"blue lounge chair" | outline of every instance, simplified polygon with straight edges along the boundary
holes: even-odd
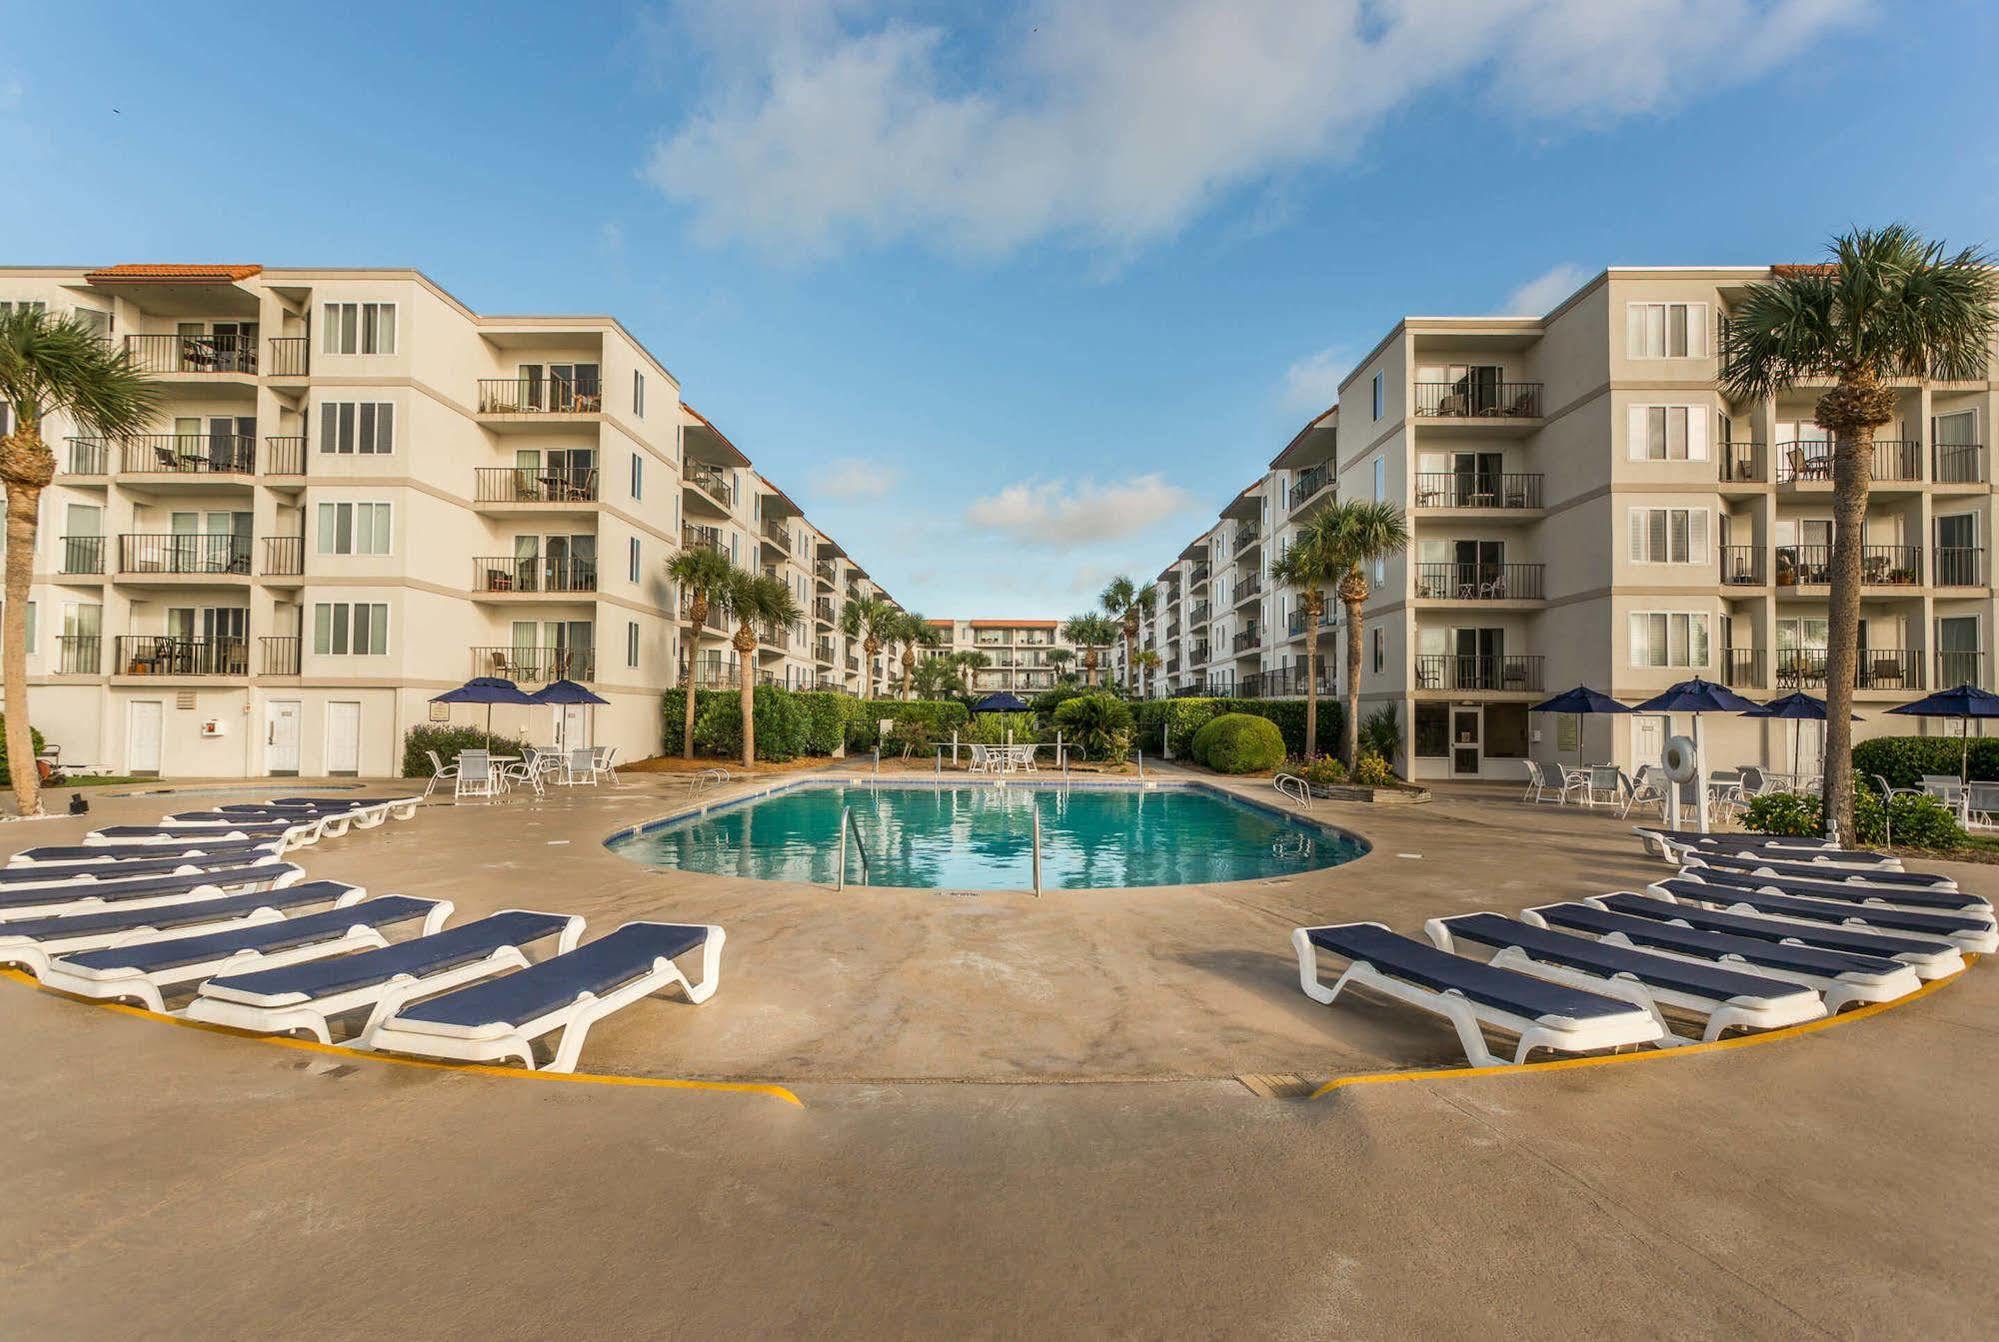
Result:
[[[181,874],[41,887],[8,887],[0,890],[0,925],[17,920],[95,911],[112,905],[141,908],[199,901],[230,893],[289,886],[304,877],[301,869],[293,864],[272,860],[246,865]]]
[[[158,827],[169,831],[210,830],[225,831],[266,826],[279,830],[297,829],[310,834],[300,843],[309,843],[320,837],[339,837],[347,832],[353,817],[346,813],[316,813],[308,815],[291,812],[269,812],[233,815],[211,809],[201,811],[172,813],[162,816]]]
[[[375,1049],[469,1062],[514,1061],[533,1069],[533,1040],[559,1031],[553,1057],[542,1070],[572,1072],[593,1023],[668,986],[677,986],[692,1004],[707,1001],[717,986],[724,930],[717,926],[631,922],[600,938],[518,972],[465,987],[402,1008],[377,1027],[372,1042]],[[702,952],[701,979],[692,983],[673,961],[698,949]]]
[[[1681,869],[1680,878],[1749,889],[1765,889],[1775,893],[1922,910],[1962,911],[1971,916],[1992,917],[1993,906],[1984,896],[1965,891],[1879,885],[1863,878],[1811,880],[1773,875],[1755,875],[1721,868],[1690,865]]]
[[[1793,860],[1880,870],[1902,870],[1900,859],[1867,851],[1836,848],[1822,839],[1759,835],[1704,835],[1638,826],[1635,830],[1647,850],[1668,861],[1681,861],[1687,852],[1719,852],[1743,855],[1760,855],[1779,860]]]
[[[1607,910],[1660,920],[1682,922],[1693,928],[1739,936],[1802,944],[1899,961],[1909,965],[1923,979],[1937,979],[1957,973],[1965,966],[1958,948],[1943,940],[1920,940],[1745,914],[1719,912],[1692,905],[1674,903],[1626,890],[1584,900]]]
[[[112,864],[130,861],[172,857],[237,855],[248,858],[263,855],[277,856],[283,845],[282,837],[232,840],[190,835],[184,841],[134,847],[95,844],[40,846],[18,852],[8,859],[7,870],[52,864]]]
[[[91,831],[84,839],[85,846],[96,848],[139,848],[157,846],[178,846],[184,848],[206,843],[279,840],[287,848],[307,845],[316,841],[319,834],[319,821],[291,823],[243,822],[211,827],[117,825]]]
[[[1669,879],[1648,885],[1648,893],[1673,903],[1689,902],[1726,911],[1758,914],[1786,921],[1863,929],[1887,936],[1946,941],[1964,952],[1991,953],[1999,949],[1999,933],[1990,919],[1963,915],[1915,911],[1801,897],[1679,879]]]
[[[1427,921],[1425,931],[1439,951],[1454,952],[1462,942],[1481,945],[1493,951],[1488,963],[1630,1001],[1646,1008],[1669,1030],[1662,1008],[1671,1008],[1704,1018],[1703,1041],[1712,1041],[1729,1029],[1773,1029],[1822,1018],[1827,1012],[1817,993],[1798,983],[1565,934],[1488,911]]]
[[[1813,988],[1823,995],[1828,1012],[1834,1013],[1849,1004],[1891,1001],[1918,990],[1921,982],[1910,967],[1884,958],[1693,929],[1684,925],[1614,913],[1590,903],[1566,902],[1523,909],[1522,920],[1534,926],[1553,927],[1598,938],[1611,944],[1642,948],[1681,958],[1742,967],[1761,976],[1783,978]]]
[[[307,809],[339,809],[343,807],[358,807],[364,809],[386,808],[389,815],[397,819],[408,819],[414,816],[422,800],[421,794],[402,794],[386,797],[348,798],[338,800],[301,797],[278,798],[267,804],[276,807]]]
[[[228,973],[279,966],[388,945],[381,928],[419,920],[425,935],[437,930],[453,910],[452,902],[388,895],[330,911],[206,935],[157,940],[75,953],[52,961],[41,978],[45,986],[75,995],[100,999],[132,999],[155,1011],[164,1010],[163,993],[166,989]]]
[[[1814,861],[1772,856],[1769,850],[1741,850],[1730,852],[1691,849],[1683,851],[1681,862],[1690,865],[1700,865],[1741,872],[1793,876],[1808,879],[1854,879],[1885,885],[1956,890],[1957,882],[1951,877],[1937,874],[1878,868],[1841,868]]]
[[[1668,1033],[1650,1011],[1625,1000],[1554,983],[1533,976],[1449,954],[1371,921],[1295,929],[1292,935],[1303,992],[1315,1001],[1331,1004],[1350,983],[1360,985],[1451,1021],[1470,1066],[1495,1066],[1504,1063],[1485,1044],[1482,1026],[1517,1037],[1514,1064],[1522,1063],[1537,1048],[1573,1053],[1638,1044],[1668,1042]],[[1319,981],[1317,958],[1321,950],[1348,961],[1348,966],[1330,990]]]
[[[529,965],[524,948],[544,938],[555,937],[557,955],[573,950],[585,926],[582,917],[511,909],[430,935],[379,949],[323,960],[214,978],[202,985],[184,1013],[190,1018],[262,1033],[308,1032],[322,1043],[332,1043],[331,1018],[369,1007],[371,1013],[352,1041],[356,1047],[370,1048],[379,1024],[409,1002]]]
[[[52,959],[72,952],[122,944],[126,942],[205,934],[278,920],[290,912],[326,903],[339,908],[365,899],[365,888],[331,880],[297,883],[287,887],[199,901],[142,908],[109,906],[100,912],[0,923],[0,963],[18,964],[40,978]]]
[[[35,864],[0,869],[0,890],[71,883],[81,884],[146,876],[159,876],[253,864],[260,857],[276,855],[273,848],[258,851],[215,854],[183,854],[109,861]]]

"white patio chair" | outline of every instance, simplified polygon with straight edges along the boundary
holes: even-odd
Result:
[[[1957,776],[1943,775],[1921,775],[1920,780],[1920,792],[1936,798],[1954,809],[1961,809],[1965,784]]]
[[[1029,773],[1037,772],[1036,758],[1037,748],[1033,744],[1013,746],[1012,752],[1016,755],[1019,767],[1023,771]]]
[[[460,771],[457,764],[445,765],[435,750],[424,751],[431,763],[433,772],[426,786],[423,796],[427,799],[440,781],[456,780]]]
[[[562,782],[566,785],[597,785],[598,779],[595,753],[590,747],[578,747],[568,751],[564,758]]]
[[[1658,806],[1663,817],[1667,793],[1662,771],[1655,765],[1642,765],[1639,770],[1635,780],[1627,780],[1625,798],[1622,817],[1629,817],[1632,811],[1641,807]]]
[[[454,801],[475,797],[491,799],[501,794],[504,787],[488,751],[464,751],[456,758],[457,772],[454,781]]]
[[[543,771],[539,766],[537,757],[531,748],[527,748],[521,760],[506,763],[499,769],[503,784],[507,786],[522,785],[531,789],[537,797],[544,795],[545,791],[542,775]]]
[[[619,778],[616,768],[616,758],[619,748],[613,745],[593,747],[597,754],[597,770],[613,783],[617,783]]]
[[[1999,830],[1999,784],[1972,782],[1964,785],[1960,812],[1965,829],[1969,831],[1986,831]]]
[[[1587,779],[1579,771],[1567,771],[1559,763],[1527,761],[1530,774],[1530,786],[1522,801],[1542,802],[1552,794],[1557,804],[1565,804]]]
[[[970,754],[970,763],[967,770],[972,773],[987,773],[992,771],[992,763],[989,747],[972,742],[969,746]]]
[[[1614,765],[1589,766],[1582,784],[1582,804],[1593,808],[1600,805],[1615,809],[1622,800],[1622,771]]]

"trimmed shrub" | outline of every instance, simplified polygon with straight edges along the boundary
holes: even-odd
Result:
[[[1131,748],[1134,719],[1130,706],[1116,696],[1104,693],[1078,695],[1061,704],[1055,712],[1055,723],[1066,743],[1077,751],[1081,758],[1092,761],[1124,761]]]
[[[802,718],[801,754],[812,756],[831,756],[846,743],[850,723],[860,713],[860,701],[852,696],[826,691],[792,692],[792,698]]]
[[[1819,837],[1823,832],[1821,801],[1818,797],[1784,793],[1772,793],[1751,798],[1743,821],[1745,828],[1762,833],[1786,837]]]
[[[1923,774],[1958,776],[1961,764],[1968,765],[1968,778],[1975,781],[1999,781],[1999,737],[1974,738],[1967,744],[1962,738],[1889,736],[1856,744],[1853,750],[1854,770],[1859,779],[1870,782],[1878,774],[1896,788],[1917,787]]]
[[[449,765],[460,751],[487,748],[489,739],[483,728],[442,725],[420,725],[412,727],[406,734],[401,776],[408,778],[428,778],[435,772],[426,751],[435,751],[444,764]]]
[[[786,762],[801,755],[806,737],[805,718],[790,691],[777,685],[758,685],[752,694],[755,731],[755,759],[768,762]],[[709,694],[698,694],[695,734],[697,750],[719,756],[740,758],[742,747],[742,720],[740,692],[720,691]]]
[[[1235,713],[1262,717],[1274,723],[1282,734],[1289,754],[1302,759],[1306,754],[1304,699],[1237,699],[1185,697],[1144,700],[1133,705],[1137,725],[1136,739],[1141,748],[1152,751],[1161,749],[1163,729],[1172,754],[1193,759],[1191,740],[1205,724],[1224,714]],[[1342,706],[1337,699],[1321,698],[1318,702],[1318,742],[1321,752],[1338,747],[1342,730]]]
[[[12,780],[8,765],[7,747],[4,730],[0,730],[0,786],[11,786]],[[31,746],[38,759],[45,748],[45,739],[39,729],[31,727]]]
[[[1396,777],[1386,759],[1376,751],[1364,746],[1358,751],[1352,778],[1356,784],[1364,786],[1386,786],[1396,781]]]
[[[1857,842],[1864,845],[1882,845],[1891,837],[1895,846],[1946,851],[1961,847],[1966,837],[1953,812],[1934,796],[1897,795],[1884,813],[1881,797],[1874,791],[1855,788],[1855,825]],[[1818,837],[1824,834],[1821,799],[1780,794],[1751,799],[1744,821],[1746,827],[1759,832],[1790,837]]]
[[[1226,713],[1209,721],[1193,738],[1192,753],[1195,760],[1218,772],[1234,775],[1272,769],[1286,758],[1286,750],[1282,733],[1271,719],[1248,713]]]
[[[1059,683],[1052,688],[1036,695],[1029,701],[1032,711],[1044,720],[1051,718],[1061,704],[1080,695],[1084,692],[1073,683]]]

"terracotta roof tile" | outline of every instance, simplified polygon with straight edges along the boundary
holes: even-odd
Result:
[[[219,283],[239,281],[261,273],[261,265],[203,264],[154,264],[128,263],[88,272],[85,278],[92,282],[105,280],[182,280]]]

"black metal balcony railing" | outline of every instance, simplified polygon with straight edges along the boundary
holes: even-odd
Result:
[[[1260,572],[1251,572],[1238,580],[1234,595],[1234,600],[1238,603],[1261,594],[1263,586]]]
[[[765,521],[760,529],[763,539],[787,554],[792,551],[792,538],[788,529],[781,524],[773,521]]]
[[[306,472],[306,438],[302,435],[267,435],[265,439],[263,473],[270,476],[303,476]]]
[[[163,635],[118,636],[115,643],[114,673],[124,675],[243,676],[248,674],[247,642],[240,638],[185,638]]]
[[[1761,585],[1765,584],[1764,548],[1751,545],[1728,545],[1720,547],[1720,582],[1729,585]]]
[[[261,573],[267,576],[301,576],[304,570],[304,536],[277,536],[263,538],[263,559]]]
[[[1420,597],[1460,600],[1538,600],[1544,597],[1544,564],[1506,563],[1423,563],[1418,566],[1416,594]]]
[[[1510,473],[1498,474],[1468,472],[1464,473],[1423,473],[1416,476],[1416,506],[1422,508],[1469,508],[1536,509],[1542,506],[1542,475],[1538,473]]]
[[[484,414],[566,414],[599,412],[602,408],[601,384],[594,378],[542,377],[517,377],[513,378],[483,378],[478,380],[478,412]]]
[[[101,437],[70,437],[66,440],[67,450],[64,465],[64,474],[100,476],[107,474],[110,454],[107,440]]]
[[[1955,484],[1985,483],[1986,478],[1983,447],[1978,444],[1953,444],[1935,444],[1932,450],[1932,480],[1938,483]]]
[[[1861,576],[1864,586],[1916,586],[1922,582],[1921,548],[1916,546],[1863,545],[1861,557]],[[1804,546],[1779,546],[1776,552],[1776,581],[1778,586],[1830,586],[1832,546],[1823,545]]]
[[[1935,686],[1940,689],[1953,688],[1962,684],[1969,684],[1988,689],[1983,668],[1983,653],[1975,651],[1941,651],[1936,654],[1936,671]]]
[[[1936,586],[1978,586],[1982,584],[1982,548],[1939,547],[1933,551],[1933,581]]]
[[[594,654],[590,648],[552,647],[488,647],[471,648],[473,672],[474,676],[498,676],[522,683],[545,683],[559,679],[586,681],[594,679]]]
[[[834,604],[830,598],[819,597],[815,599],[813,606],[813,612],[816,619],[825,623],[832,623],[836,619]]]
[[[1190,587],[1199,586],[1208,582],[1211,576],[1211,566],[1205,562],[1194,566],[1191,572]]]
[[[1232,651],[1239,653],[1260,648],[1263,636],[1259,627],[1252,625],[1234,634],[1232,641]]]
[[[268,341],[269,347],[269,364],[265,371],[269,376],[306,376],[309,371],[309,337],[270,337]]]
[[[1444,690],[1539,691],[1543,689],[1543,658],[1539,655],[1480,655],[1426,654],[1416,657],[1418,686],[1423,689]]]
[[[1291,611],[1288,622],[1288,634],[1293,637],[1304,634],[1307,622],[1307,613],[1302,607]],[[1334,628],[1337,620],[1337,615],[1334,607],[1329,602],[1322,610],[1317,622],[1317,627],[1322,630]]]
[[[104,573],[104,557],[105,537],[100,536],[61,536],[61,573],[77,575],[98,574]]]
[[[1762,444],[1753,442],[1722,442],[1716,446],[1719,476],[1723,482],[1754,482],[1761,479]]]
[[[1196,643],[1189,654],[1190,665],[1206,663],[1210,660],[1211,646],[1208,642]]]
[[[1833,477],[1833,444],[1827,441],[1806,440],[1778,444],[1776,450],[1776,479],[1778,483],[1803,482],[1830,482]],[[1914,440],[1876,439],[1873,445],[1873,480],[1888,482],[1910,482],[1922,479],[1922,443]]]
[[[59,653],[57,673],[72,675],[102,675],[102,638],[96,635],[59,635],[58,640]]]
[[[1254,522],[1241,524],[1234,533],[1233,542],[1235,548],[1238,552],[1259,542],[1262,535],[1260,525]]]
[[[1211,618],[1211,606],[1206,600],[1194,606],[1189,616],[1190,624],[1198,626],[1209,622]]]
[[[1293,482],[1288,499],[1288,508],[1295,511],[1332,482],[1332,472],[1329,466],[1321,464],[1301,472]]]
[[[254,374],[258,371],[257,348],[253,337],[230,334],[158,334],[125,336],[125,347],[139,371],[149,374]]]
[[[247,575],[251,572],[251,537],[230,534],[206,535],[170,534],[124,534],[119,537],[119,572],[125,574]]]
[[[567,503],[595,501],[598,497],[598,472],[595,468],[549,467],[475,468],[475,503]]]
[[[814,570],[816,580],[829,586],[835,586],[837,582],[837,568],[833,561],[820,560],[815,563]]]
[[[1728,648],[1721,650],[1719,668],[1721,683],[1730,688],[1761,687],[1767,684],[1765,654],[1762,648]]]
[[[597,566],[594,559],[563,559],[538,556],[534,557],[473,557],[473,591],[493,593],[549,593],[594,592],[597,585]]]
[[[1854,681],[1856,689],[1905,691],[1922,689],[1922,654],[1917,651],[1864,648],[1859,650]],[[1781,690],[1813,689],[1822,691],[1827,684],[1826,653],[1822,650],[1781,650],[1777,653],[1774,688]]]
[[[698,549],[705,548],[719,554],[727,553],[722,531],[716,528],[687,524],[683,524],[682,533],[682,546],[687,549]]]
[[[1237,681],[1236,696],[1246,698],[1303,698],[1307,691],[1308,681],[1302,664],[1284,668],[1275,668],[1247,674]],[[1333,686],[1320,665],[1309,683],[1315,684],[1317,695],[1331,697]]]
[[[301,640],[299,636],[262,636],[260,640],[260,674],[267,676],[297,676],[301,674]]]
[[[845,658],[845,665],[848,672],[858,672],[860,668],[860,659],[858,655],[849,653]]]
[[[1474,418],[1528,418],[1541,416],[1542,384],[1521,382],[1479,383],[1469,380],[1414,384],[1414,414],[1421,417]]]
[[[247,474],[255,470],[255,438],[250,436],[191,434],[139,434],[120,440],[120,472],[128,474]]]
[[[1176,620],[1169,623],[1166,627],[1164,636],[1166,640],[1178,639],[1182,631],[1182,625]]]
[[[814,656],[816,661],[830,665],[835,661],[835,653],[831,644],[826,642],[819,642],[814,645]]]
[[[713,470],[696,468],[686,475],[687,482],[716,500],[725,508],[733,507],[733,493],[727,480],[719,473]]]

